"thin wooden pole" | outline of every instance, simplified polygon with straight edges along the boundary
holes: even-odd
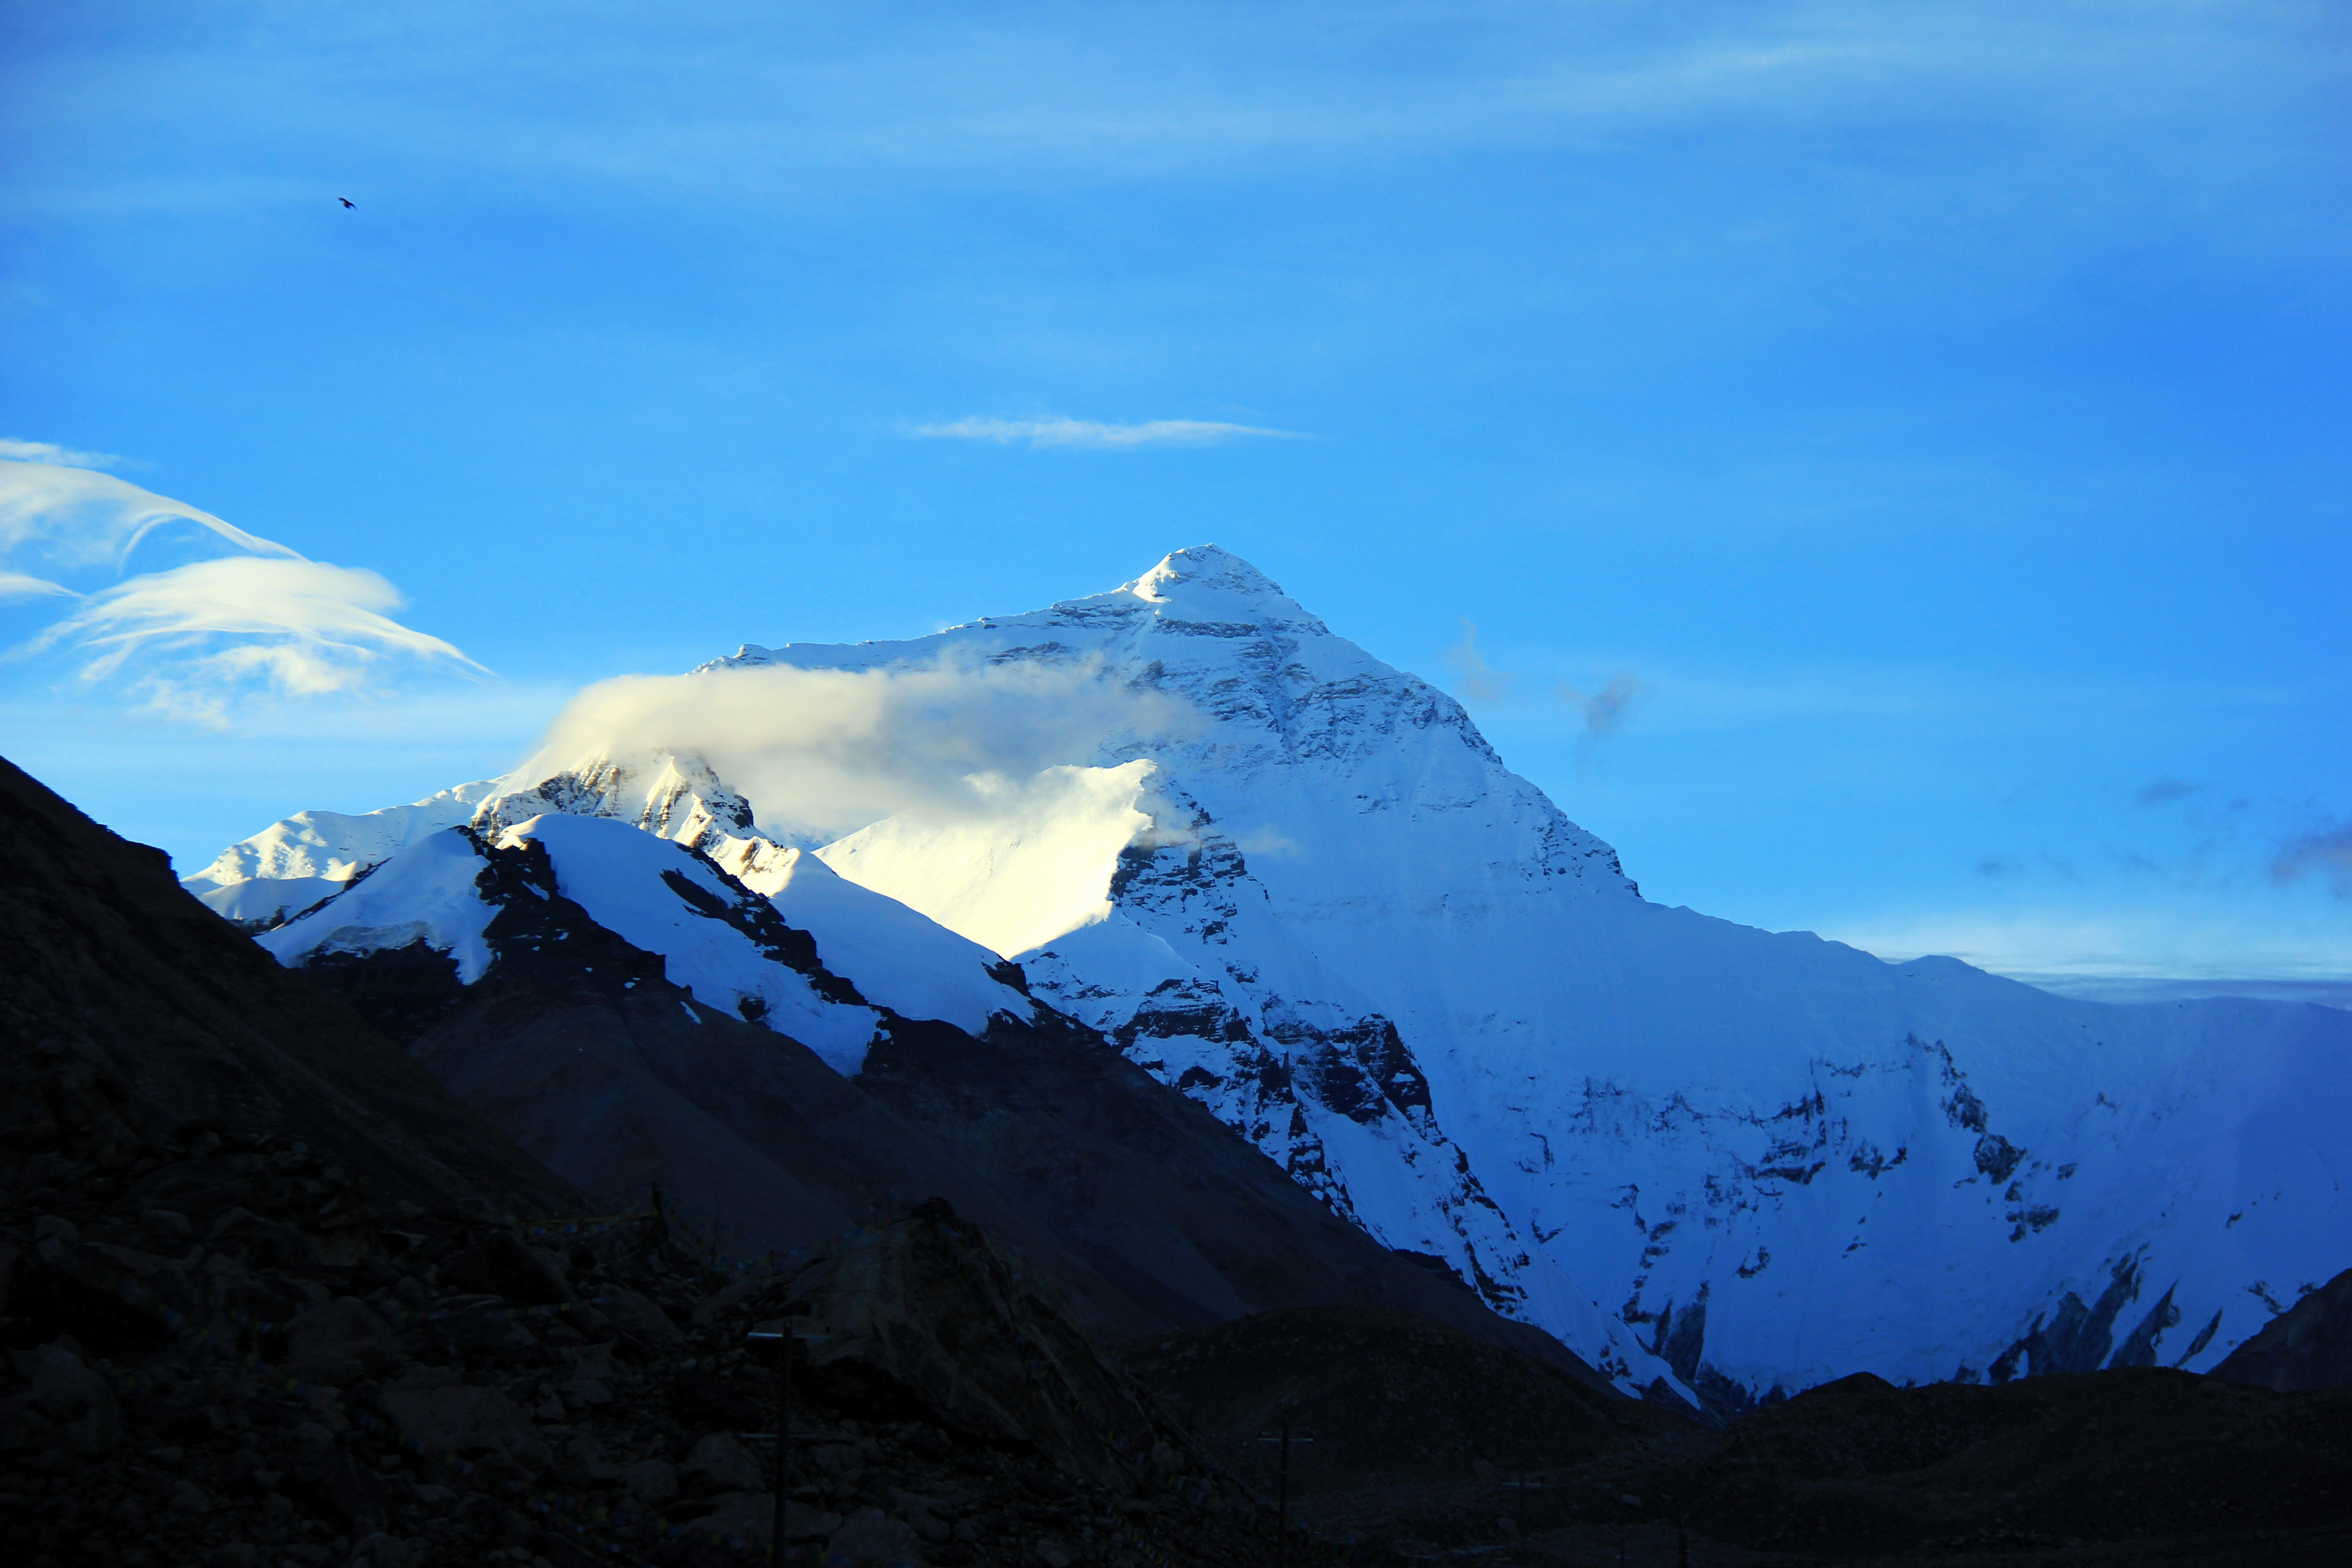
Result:
[[[1278,1538],[1276,1568],[1286,1568],[1288,1539],[1288,1523],[1287,1483],[1290,1445],[1290,1426],[1286,1416],[1281,1423],[1281,1440],[1278,1468]]]

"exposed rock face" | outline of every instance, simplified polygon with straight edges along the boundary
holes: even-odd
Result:
[[[2347,1270],[2301,1299],[2242,1345],[2215,1368],[2213,1376],[2282,1391],[2352,1387],[2352,1270]]]

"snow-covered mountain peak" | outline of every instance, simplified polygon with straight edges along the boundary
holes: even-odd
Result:
[[[561,767],[549,768],[538,758],[499,782],[480,803],[471,820],[478,830],[492,835],[547,813],[616,818],[656,835],[716,855],[730,836],[756,836],[755,816],[750,802],[725,784],[702,757],[667,750],[620,751],[601,746]]]
[[[1148,572],[1109,594],[1055,605],[1055,610],[1093,608],[1126,595],[1164,616],[1206,624],[1296,626],[1314,634],[1328,635],[1328,628],[1250,563],[1214,544],[1181,548],[1170,553]]]
[[[1287,599],[1281,588],[1250,563],[1213,543],[1176,549],[1140,576],[1120,589],[1158,604],[1172,600],[1185,585],[1239,597]]]

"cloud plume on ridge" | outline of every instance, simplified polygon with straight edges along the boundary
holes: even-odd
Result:
[[[617,756],[667,752],[699,757],[752,803],[763,830],[781,838],[819,843],[903,812],[944,817],[999,816],[1022,809],[1032,791],[1060,787],[1046,778],[1050,770],[1101,765],[1122,739],[1180,731],[1190,723],[1190,710],[1174,699],[1126,688],[1091,661],[1055,666],[940,664],[850,671],[778,665],[713,668],[685,676],[624,676],[583,689],[552,722],[534,756],[508,777],[509,785],[525,786],[603,752]]]
[[[1565,681],[1556,683],[1556,695],[1583,715],[1584,738],[1593,742],[1614,734],[1622,727],[1630,709],[1652,689],[1650,684],[1629,670],[1620,669],[1596,692],[1587,693]]]

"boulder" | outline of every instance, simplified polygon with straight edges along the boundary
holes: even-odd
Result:
[[[624,1468],[619,1474],[622,1484],[641,1503],[650,1507],[656,1507],[675,1500],[680,1491],[676,1468],[666,1461],[649,1458]]]
[[[64,1428],[66,1448],[77,1454],[94,1455],[111,1449],[122,1437],[120,1406],[107,1381],[62,1343],[39,1346],[29,1354],[32,1403],[42,1415]]]
[[[288,1359],[308,1381],[321,1383],[347,1383],[358,1376],[365,1352],[384,1348],[394,1337],[392,1328],[362,1300],[348,1295],[299,1315],[287,1326]]]
[[[682,1343],[685,1336],[662,1309],[648,1297],[625,1289],[611,1288],[605,1291],[602,1310],[617,1330],[636,1343],[640,1354],[667,1352]]]
[[[552,1467],[553,1458],[537,1436],[528,1416],[513,1401],[496,1390],[462,1385],[423,1388],[394,1384],[379,1394],[379,1406],[406,1438],[431,1450],[472,1460],[502,1459],[530,1474],[541,1474]]]
[[[866,1508],[851,1514],[827,1542],[828,1560],[879,1560],[884,1562],[920,1563],[925,1562],[919,1539],[912,1527],[878,1509]]]
[[[733,1435],[723,1433],[706,1434],[696,1444],[677,1472],[681,1480],[700,1489],[718,1491],[757,1489],[767,1484],[760,1463]]]
[[[290,1225],[259,1215],[242,1206],[233,1206],[222,1213],[208,1229],[205,1239],[208,1246],[236,1257],[255,1268],[304,1269],[319,1266],[323,1260],[309,1237]]]
[[[610,1386],[614,1375],[609,1344],[600,1344],[565,1349],[558,1352],[560,1371],[552,1382],[557,1394],[568,1405],[593,1407],[610,1405],[614,1398]]]
[[[554,1305],[574,1300],[576,1294],[554,1254],[527,1246],[509,1230],[496,1228],[482,1232],[471,1245],[439,1263],[442,1279],[454,1289],[488,1293],[527,1305]]]

